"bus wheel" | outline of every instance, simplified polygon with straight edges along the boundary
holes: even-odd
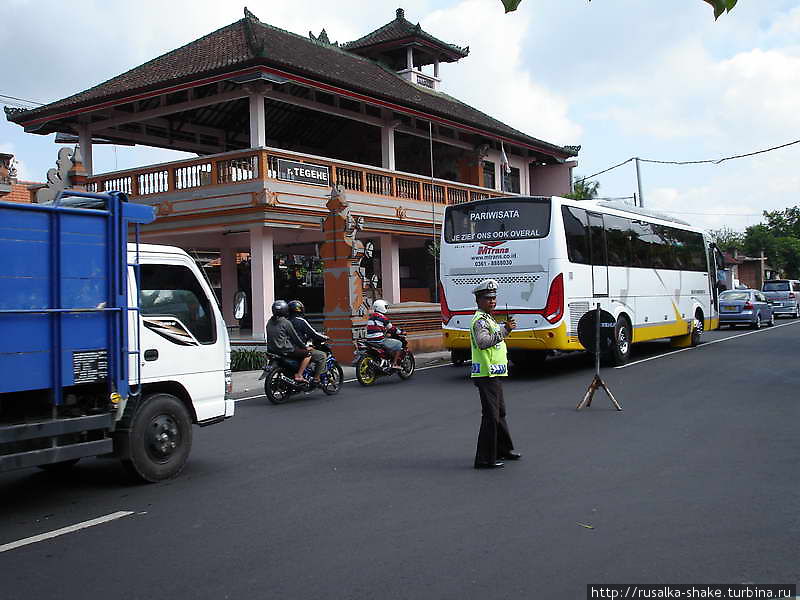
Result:
[[[617,321],[615,328],[615,339],[610,352],[610,361],[614,367],[624,364],[630,359],[632,339],[631,327],[626,317],[621,316]]]
[[[451,350],[451,361],[453,365],[458,366],[462,366],[468,359],[467,355],[464,351],[458,350]]]
[[[520,351],[512,353],[509,357],[512,362],[517,371],[527,371],[536,372],[544,363],[548,355],[547,351]]]

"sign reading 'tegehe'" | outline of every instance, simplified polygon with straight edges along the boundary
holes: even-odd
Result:
[[[328,166],[305,163],[278,158],[277,161],[278,170],[277,177],[281,180],[297,182],[325,186],[330,186],[330,171]]]

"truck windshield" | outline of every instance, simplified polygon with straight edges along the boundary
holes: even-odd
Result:
[[[157,264],[153,265],[141,265],[140,309],[143,316],[167,316],[176,318],[182,322],[201,344],[216,342],[216,333],[209,301],[193,273],[187,268],[182,266]]]
[[[515,199],[491,200],[457,206],[448,207],[444,225],[446,242],[453,243],[484,241],[497,241],[523,239],[542,238],[548,236],[550,224],[550,198],[521,198]]]

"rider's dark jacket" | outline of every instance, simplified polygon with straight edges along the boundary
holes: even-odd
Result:
[[[294,314],[295,315],[290,315],[289,319],[299,337],[305,342],[311,342],[315,345],[322,343],[326,340],[326,337],[315,330],[303,316]]]
[[[277,317],[273,316],[268,321],[266,327],[266,334],[268,351],[277,354],[288,354],[305,348],[305,341],[298,334],[295,330],[291,322],[285,317]]]

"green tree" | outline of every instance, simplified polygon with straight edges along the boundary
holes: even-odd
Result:
[[[584,179],[578,176],[574,180],[572,193],[566,195],[565,197],[578,200],[586,200],[595,198],[597,196],[600,185],[598,182]]]
[[[714,11],[714,16],[715,20],[725,12],[730,12],[737,3],[738,0],[702,0],[711,5]],[[521,0],[501,0],[506,13],[511,12],[516,10],[521,2]]]
[[[766,221],[766,227],[770,230],[772,234],[778,237],[792,236],[800,239],[800,207],[793,207],[778,211],[764,211],[763,215]]]
[[[744,241],[745,237],[744,233],[736,231],[728,227],[723,227],[716,230],[710,230],[709,233],[717,245],[722,251],[731,253],[735,250],[742,250],[744,246]]]

